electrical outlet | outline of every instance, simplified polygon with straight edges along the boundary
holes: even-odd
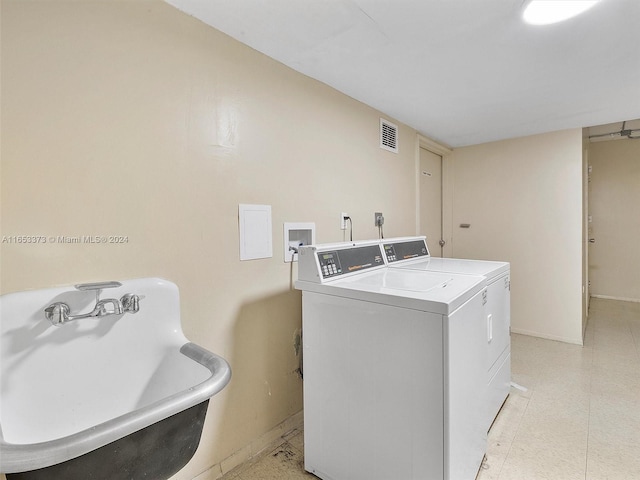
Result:
[[[384,217],[382,213],[380,212],[376,212],[374,215],[375,226],[378,227],[382,226],[384,223]]]
[[[349,217],[348,213],[344,212],[341,212],[340,223],[341,227],[339,228],[342,230],[346,230],[347,228],[347,218]]]

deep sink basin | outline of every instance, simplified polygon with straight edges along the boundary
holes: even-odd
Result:
[[[230,380],[231,369],[224,359],[187,340],[181,329],[179,294],[176,284],[155,277],[123,281],[121,287],[104,290],[101,297],[118,298],[129,292],[141,297],[139,312],[108,315],[81,319],[55,326],[45,318],[44,309],[56,302],[65,302],[74,313],[90,312],[95,303],[95,292],[75,290],[73,286],[7,294],[0,297],[0,473],[35,472],[33,477],[22,475],[13,478],[47,478],[36,475],[38,470],[72,460],[117,465],[119,452],[129,455],[143,446],[131,444],[132,438],[148,445],[150,451],[163,452],[162,458],[176,457],[176,461],[158,474],[158,459],[151,455],[136,459],[137,472],[146,472],[146,460],[155,480],[171,476],[191,458],[199,441],[207,400],[223,389]],[[184,442],[171,440],[162,446],[163,428],[169,428],[173,439],[181,439],[176,427],[192,428]],[[113,452],[114,459],[102,454],[81,459],[85,454],[130,436],[115,448],[99,450]],[[97,464],[91,478],[115,479],[113,472],[100,476],[105,467]],[[79,478],[86,478],[86,464],[79,473]],[[180,451],[190,451],[185,461],[185,454],[171,454]],[[122,478],[132,478],[124,472]]]

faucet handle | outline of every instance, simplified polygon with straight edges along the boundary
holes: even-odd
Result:
[[[55,326],[59,326],[66,322],[69,317],[70,309],[68,305],[64,303],[60,302],[56,302],[48,307],[44,310],[46,318]]]
[[[122,305],[123,311],[126,313],[137,313],[139,310],[139,304],[140,296],[133,294],[125,294],[120,301]]]

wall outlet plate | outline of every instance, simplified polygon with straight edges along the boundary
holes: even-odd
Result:
[[[346,230],[347,228],[347,218],[349,217],[348,213],[344,212],[341,212],[340,223],[341,226],[340,227],[341,230]]]
[[[378,227],[382,226],[384,223],[384,217],[382,213],[381,212],[378,212],[374,213],[374,223],[376,227]]]

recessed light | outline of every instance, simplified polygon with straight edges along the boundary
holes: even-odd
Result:
[[[594,6],[600,0],[531,0],[527,5],[523,14],[523,18],[527,23],[535,25],[545,25],[560,22],[576,16],[584,12]]]

